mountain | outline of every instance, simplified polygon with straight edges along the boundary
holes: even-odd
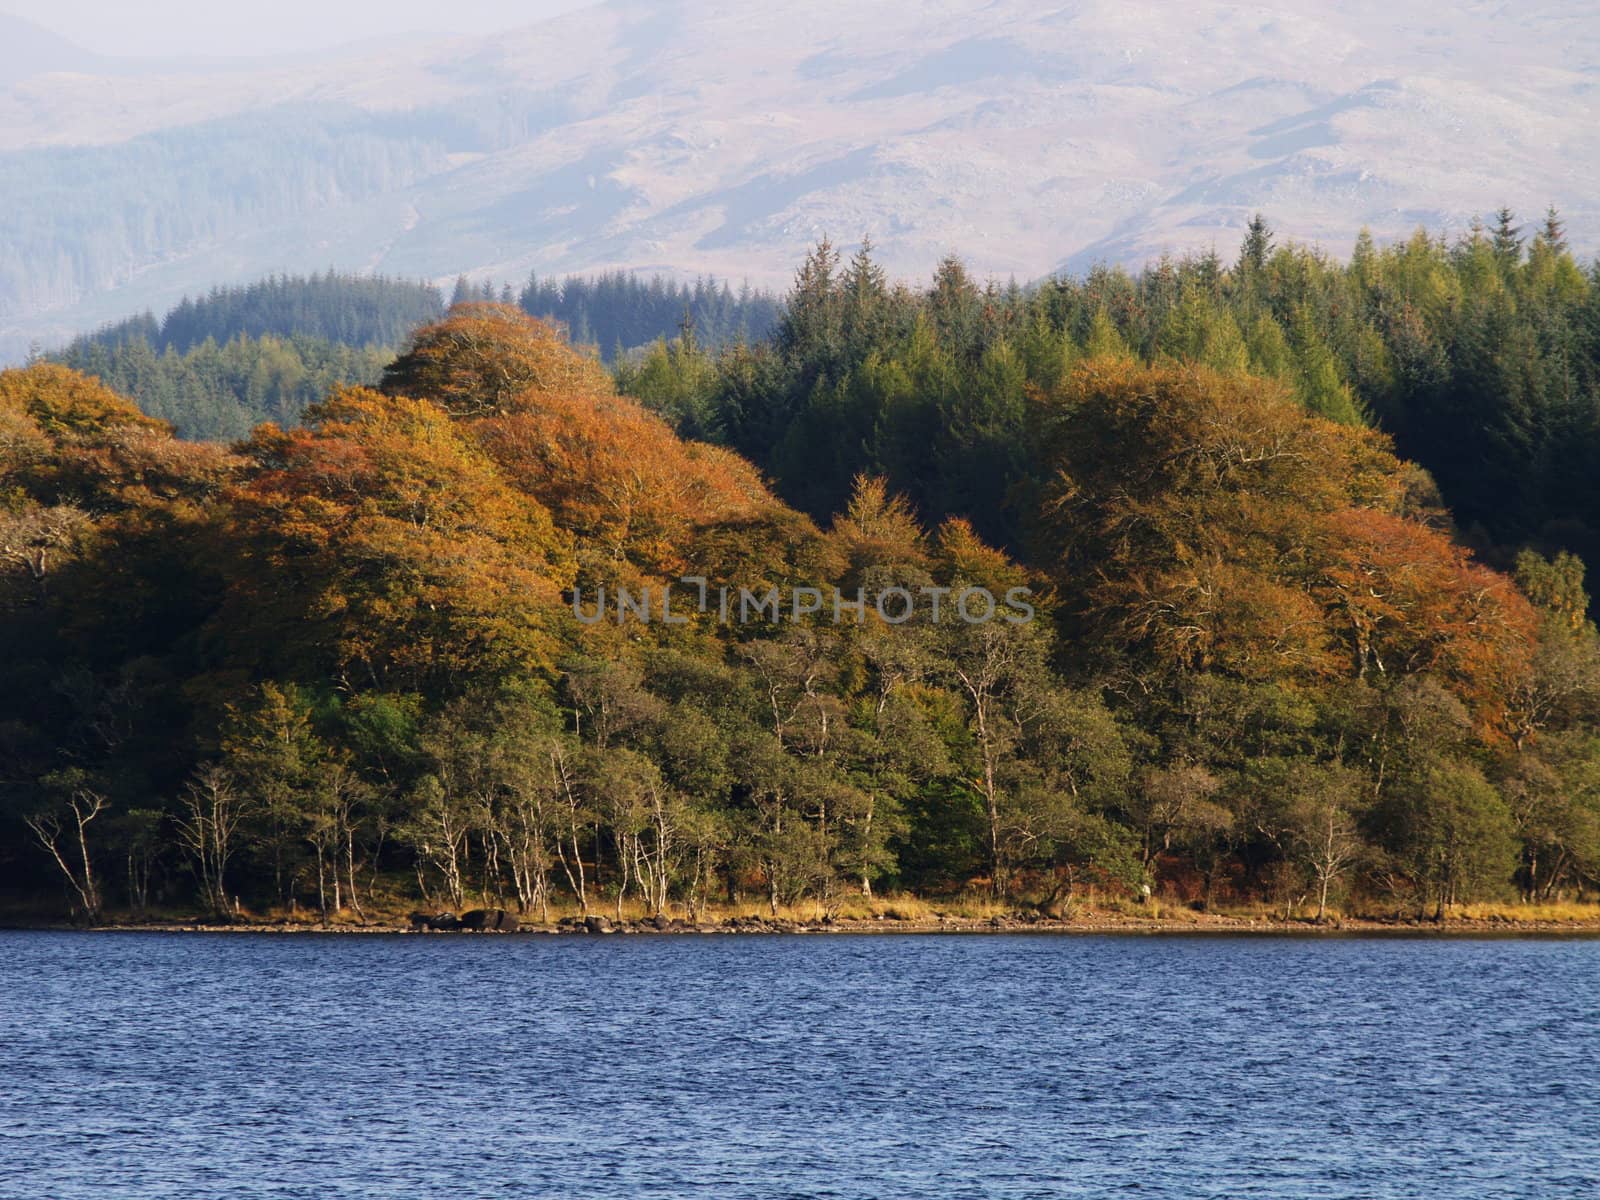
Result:
[[[104,60],[32,22],[0,12],[0,88],[8,88],[24,80],[49,72],[90,72],[106,69]]]
[[[940,255],[954,250],[980,275],[1035,277],[1051,270],[1213,246],[1230,255],[1251,212],[1266,210],[1281,233],[1343,252],[1363,224],[1382,240],[1425,226],[1453,230],[1505,203],[1531,219],[1556,204],[1579,252],[1600,247],[1600,19],[1576,0],[1512,5],[1474,0],[1352,0],[1335,8],[1308,0],[1168,6],[1099,0],[1047,7],[1016,0],[791,4],[617,0],[493,38],[405,40],[306,59],[118,75],[80,63],[73,73],[36,74],[0,89],[0,353],[12,354],[227,281],[328,267],[443,280],[461,272],[520,283],[527,274],[638,268],[779,285],[822,233],[848,243],[869,233],[891,273],[923,276]]]

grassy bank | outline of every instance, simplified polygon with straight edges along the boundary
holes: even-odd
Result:
[[[812,902],[773,909],[765,902],[714,905],[694,913],[675,905],[659,916],[636,903],[594,905],[587,914],[574,905],[551,905],[546,914],[536,910],[519,916],[523,933],[582,932],[585,916],[600,917],[608,931],[623,933],[790,933],[935,932],[1328,933],[1399,931],[1431,932],[1600,933],[1600,903],[1478,904],[1450,907],[1439,918],[1370,907],[1329,912],[1320,923],[1304,912],[1286,915],[1282,907],[1259,903],[1204,908],[1161,900],[1087,899],[1051,916],[979,893],[939,899],[912,896],[850,897],[825,905]],[[99,928],[122,930],[220,930],[290,932],[411,932],[413,911],[450,911],[447,907],[387,903],[323,914],[309,909],[245,911],[228,920],[181,909],[109,914]],[[38,929],[76,927],[58,915],[36,910],[4,912],[0,926]],[[463,904],[462,911],[499,903]]]

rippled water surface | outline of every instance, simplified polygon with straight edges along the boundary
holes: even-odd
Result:
[[[1026,937],[363,937],[11,933],[0,935],[0,1195],[10,1200],[128,1197],[891,1197],[1143,1196],[1148,1197],[1600,1197],[1600,941]]]

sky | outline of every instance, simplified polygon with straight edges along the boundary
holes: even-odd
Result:
[[[95,53],[116,56],[255,56],[320,50],[354,41],[406,33],[482,34],[529,25],[594,1],[590,0],[261,0],[19,0],[0,0],[0,10],[36,23]]]

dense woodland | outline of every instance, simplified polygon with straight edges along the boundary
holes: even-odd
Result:
[[[330,273],[305,277],[276,277],[243,287],[219,288],[199,299],[186,299],[159,320],[150,312],[81,337],[51,357],[135,400],[144,412],[171,423],[180,437],[195,440],[242,439],[261,421],[294,425],[305,410],[341,384],[374,385],[415,328],[444,316],[440,292],[430,283]],[[541,281],[531,276],[519,296],[508,287],[458,280],[451,305],[483,301],[521,304],[525,311],[565,327],[576,342],[605,347],[616,362],[641,353],[650,343],[688,331],[701,344],[712,348],[734,340],[765,337],[775,325],[778,303],[772,295],[701,280],[691,285],[618,274]]]
[[[71,343],[51,359],[96,378],[136,402],[143,412],[170,423],[181,438],[224,441],[245,437],[262,421],[294,425],[306,409],[343,384],[374,384],[414,329],[445,315],[440,293],[432,284],[331,272],[309,277],[276,277],[243,287],[218,288],[200,299],[186,299],[160,319],[149,313],[104,327]]]
[[[74,343],[74,349],[88,345],[110,347],[141,339],[157,354],[170,350],[183,354],[209,342],[223,344],[239,338],[249,341],[265,337],[296,337],[357,347],[402,345],[416,328],[445,315],[439,291],[432,284],[374,276],[344,275],[333,271],[308,277],[279,276],[242,286],[216,288],[200,299],[186,298],[159,320],[151,313],[106,326]]]
[[[744,286],[736,292],[727,284],[704,278],[688,284],[656,277],[646,279],[621,271],[589,277],[568,277],[561,281],[531,276],[516,298],[524,312],[564,325],[575,343],[596,345],[614,364],[654,342],[687,330],[699,345],[711,350],[731,344],[765,340],[778,323],[781,301],[771,293]]]
[[[1379,248],[1363,234],[1346,263],[1298,245],[1276,246],[1269,226],[1257,217],[1235,262],[1208,256],[1157,263],[1136,275],[1108,268],[1026,290],[973,280],[956,258],[942,263],[926,293],[890,285],[865,248],[848,260],[824,244],[805,263],[776,336],[720,355],[654,352],[645,375],[624,376],[622,384],[681,427],[736,448],[775,479],[783,497],[820,521],[843,506],[858,472],[882,474],[929,520],[964,514],[992,541],[1024,555],[1036,506],[1029,455],[1030,391],[1053,391],[1087,357],[1195,364],[1279,381],[1311,412],[1339,423],[1379,427],[1434,477],[1465,541],[1508,570],[1522,547],[1600,557],[1600,268],[1574,262],[1556,213],[1529,229],[1504,211],[1493,226],[1452,242],[1419,233],[1403,244]]]
[[[396,352],[383,345],[353,346],[305,336],[268,334],[252,337],[240,333],[221,342],[208,338],[183,353],[173,348],[158,352],[141,336],[115,342],[89,341],[74,344],[55,358],[62,363],[98,379],[136,401],[143,412],[171,423],[178,435],[197,440],[227,441],[243,437],[264,420],[295,425],[306,409],[340,385],[375,383]]]
[[[611,370],[517,306],[468,302],[419,330],[373,387],[336,387],[297,424],[266,424],[231,446],[183,441],[98,381],[49,362],[0,374],[0,871],[31,897],[64,893],[78,915],[191,905],[221,914],[305,906],[362,915],[404,903],[697,913],[727,900],[835,907],[862,893],[981,894],[1057,912],[1089,889],[1213,904],[1261,899],[1317,918],[1333,907],[1432,915],[1471,899],[1582,897],[1600,885],[1600,654],[1580,557],[1595,536],[1600,276],[1572,262],[1554,216],[1527,238],[1507,213],[1496,230],[1379,249],[1364,240],[1343,265],[1253,228],[1236,262],[1198,259],[1020,289],[977,285],[952,259],[925,292],[889,286],[865,249],[845,264],[826,243],[808,259],[770,337],[706,347],[693,325]],[[824,612],[780,622],[578,620],[571,595],[664,586],[687,575],[735,588],[907,589],[921,600],[907,623]],[[1032,623],[937,619],[939,597],[1027,586],[1039,607]]]

